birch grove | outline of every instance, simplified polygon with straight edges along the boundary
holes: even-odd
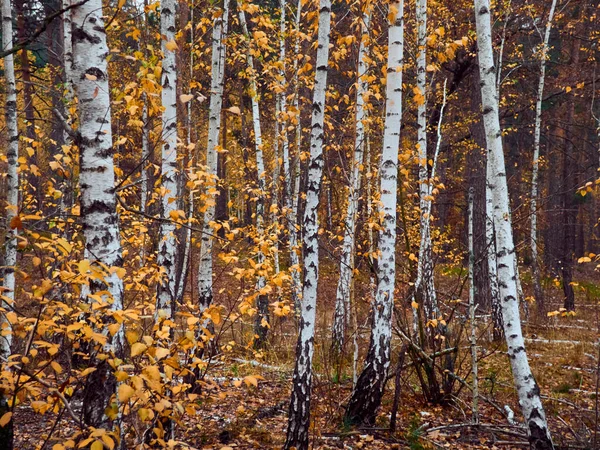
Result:
[[[257,448],[312,449],[530,446],[535,449],[598,448],[598,365],[595,305],[600,289],[600,164],[598,43],[600,10],[594,2],[457,0],[453,2],[345,0],[201,1],[2,0],[0,195],[0,450],[28,449]]]

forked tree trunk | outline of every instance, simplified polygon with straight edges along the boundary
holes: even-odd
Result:
[[[528,429],[529,439],[532,448],[540,450],[553,448],[553,446],[540,396],[540,391],[529,365],[525,349],[521,326],[515,269],[516,261],[509,206],[509,201],[499,116],[498,100],[495,79],[495,72],[492,43],[490,0],[474,0],[475,9],[483,116],[490,170],[490,188],[492,195],[498,260],[497,265],[506,340],[516,389]]]
[[[86,254],[94,263],[112,267],[119,267],[123,264],[119,230],[119,220],[116,207],[115,179],[111,122],[110,92],[106,58],[108,52],[101,0],[90,0],[72,10],[73,34],[73,81],[79,108],[79,134],[76,142],[80,150],[80,176],[81,216]],[[88,377],[83,402],[83,416],[86,423],[96,427],[108,427],[109,421],[104,412],[117,385],[111,368],[106,361],[98,361],[97,370]],[[123,282],[115,270],[106,275],[103,281],[95,280],[90,281],[90,292],[108,291],[107,299],[113,311],[120,311],[123,307]],[[108,341],[103,350],[122,358],[125,341],[123,327],[113,336],[107,334]]]
[[[213,294],[213,271],[212,252],[214,241],[213,235],[214,231],[211,225],[215,218],[215,195],[210,193],[216,189],[217,179],[217,155],[216,148],[218,144],[221,125],[221,111],[222,107],[226,52],[225,39],[227,32],[229,9],[229,0],[224,0],[222,13],[214,19],[212,39],[211,84],[211,91],[209,111],[208,138],[206,150],[206,164],[208,173],[212,178],[211,183],[207,186],[206,207],[204,214],[202,228],[203,232],[202,237],[201,254],[198,272],[198,289],[200,313],[212,304]]]
[[[540,316],[544,314],[545,310],[543,294],[541,286],[541,277],[538,258],[537,237],[537,217],[538,183],[540,148],[541,126],[542,106],[545,81],[546,61],[551,29],[557,0],[553,0],[551,6],[541,50],[540,61],[540,72],[536,105],[533,163],[531,193],[531,218],[530,241],[532,264],[532,270],[535,300],[537,304],[537,309]]]
[[[329,56],[329,41],[331,10],[331,0],[320,0],[319,8],[318,41],[314,87],[310,145],[310,156],[308,164],[308,179],[306,193],[306,204],[303,221],[303,244],[304,282],[301,303],[301,311],[291,398],[289,408],[289,415],[285,449],[307,450],[309,445],[310,403],[312,380],[312,361],[314,349],[314,342],[317,292],[319,271],[319,236],[318,211],[323,169],[323,152],[325,105]]]
[[[426,77],[427,55],[427,0],[417,0],[416,5],[417,35],[417,87],[419,94],[418,101],[417,130],[419,169],[420,219],[420,231],[421,235],[417,268],[417,277],[414,289],[420,291],[421,302],[423,306],[424,318],[425,323],[432,319],[437,319],[438,313],[434,276],[433,258],[429,216],[431,208],[428,168],[426,98],[427,81]]]
[[[354,388],[346,413],[346,418],[353,423],[373,424],[383,395],[390,361],[390,347],[396,271],[396,257],[395,253],[398,156],[402,115],[402,74],[404,42],[403,0],[390,2],[386,94],[386,107],[385,126],[380,171],[380,214],[382,218],[381,228],[379,232],[378,283],[376,296],[374,302],[370,345],[363,370]]]
[[[177,180],[177,110],[176,79],[177,75],[176,66],[175,26],[176,4],[174,0],[161,0],[161,47],[163,55],[161,80],[162,90],[161,98],[163,107],[162,118],[162,180],[161,185],[163,189],[161,215],[165,220],[161,222],[157,259],[157,263],[164,271],[164,276],[158,285],[156,309],[156,322],[172,318],[177,297],[176,286],[177,271],[176,256],[177,249],[176,234],[176,228],[171,216],[173,212],[177,210],[177,201],[179,197],[179,184]]]
[[[266,191],[266,185],[265,180],[266,174],[263,155],[263,144],[260,117],[260,106],[258,100],[258,92],[254,69],[253,56],[248,48],[247,57],[248,67],[250,71],[250,83],[253,127],[258,185],[258,198],[256,204],[256,216],[257,264],[257,271],[261,272],[265,270],[265,256],[260,247],[262,246],[261,242],[265,239],[264,230],[264,211]],[[262,292],[266,285],[266,281],[264,275],[258,275],[256,284],[257,298],[256,303],[257,309],[257,313],[255,321],[255,333],[258,337],[255,343],[255,347],[261,347],[265,344],[269,327],[269,322],[268,305],[269,299],[267,295]],[[241,2],[238,0],[238,7],[240,22],[244,35],[248,41],[248,45],[252,45],[251,44],[244,11]]]
[[[7,146],[6,156],[7,160],[6,185],[6,212],[5,219],[6,235],[4,245],[4,267],[2,271],[2,290],[1,295],[7,299],[0,302],[0,306],[8,310],[12,309],[15,298],[15,266],[17,258],[17,228],[11,226],[11,222],[18,212],[19,195],[18,158],[18,151],[19,141],[17,123],[17,98],[14,65],[14,54],[9,54],[4,59],[4,75],[6,83],[5,92],[5,123],[7,134],[6,138]],[[2,50],[12,49],[13,45],[12,9],[10,0],[2,0]],[[3,332],[0,336],[0,367],[11,354],[12,334],[11,326],[4,313],[0,315],[0,328]],[[4,427],[0,427],[0,449],[9,450],[13,449],[13,421],[11,420]],[[0,391],[0,417],[11,410],[8,404],[7,393]]]
[[[347,207],[343,241],[340,264],[340,274],[336,292],[335,313],[333,327],[332,348],[337,351],[341,350],[344,345],[347,328],[350,322],[350,306],[351,290],[354,267],[354,258],[357,215],[361,173],[359,169],[364,160],[365,136],[365,128],[364,124],[365,114],[364,100],[369,87],[366,75],[368,68],[366,57],[369,51],[368,38],[371,10],[371,5],[366,5],[362,18],[361,40],[359,48],[358,59],[355,128],[356,135],[354,144],[355,148],[350,173],[349,199]]]

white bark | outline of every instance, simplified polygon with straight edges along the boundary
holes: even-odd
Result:
[[[67,100],[68,102],[72,101],[73,92],[72,77],[73,56],[72,33],[72,15],[71,10],[67,10],[62,14],[63,34],[63,54],[65,71],[64,78],[67,95]],[[65,9],[71,5],[71,0],[62,0],[62,8]]]
[[[226,51],[225,39],[227,32],[229,9],[229,0],[224,0],[222,14],[215,18],[212,37],[211,90],[209,113],[208,138],[206,153],[206,161],[207,171],[214,180],[207,186],[206,199],[206,209],[204,213],[202,229],[203,228],[201,254],[198,272],[198,285],[200,313],[211,304],[213,297],[213,276],[212,251],[214,242],[212,225],[215,217],[215,195],[217,175],[217,154],[216,150],[220,133]]]
[[[538,260],[537,237],[537,208],[538,186],[540,149],[541,126],[542,106],[545,81],[546,63],[549,42],[552,24],[556,6],[557,0],[552,0],[551,6],[545,31],[544,39],[540,53],[540,72],[536,105],[535,125],[534,136],[534,146],[532,176],[531,193],[531,217],[530,240],[535,300],[538,304],[538,310],[543,310],[543,302],[539,267]]]
[[[502,306],[500,300],[500,294],[498,282],[496,247],[493,217],[493,206],[492,193],[490,187],[491,176],[490,159],[488,156],[486,167],[486,241],[488,270],[488,274],[490,285],[490,300],[492,312],[493,334],[494,340],[500,340],[503,336]]]
[[[318,211],[323,169],[323,150],[325,107],[329,54],[329,40],[331,13],[331,0],[319,0],[318,44],[315,67],[316,71],[314,84],[308,176],[306,195],[306,204],[303,221],[304,229],[303,241],[304,281],[301,303],[301,312],[292,393],[290,403],[287,435],[284,448],[289,449],[293,447],[303,450],[308,448],[310,417],[310,400],[312,380],[312,361],[314,349],[314,341],[317,291],[319,270]]]
[[[251,95],[252,116],[258,184],[258,192],[256,206],[257,262],[257,270],[259,273],[256,284],[256,289],[258,293],[257,300],[257,307],[258,313],[256,319],[255,327],[256,333],[259,337],[259,345],[265,340],[268,327],[263,323],[268,322],[268,297],[259,292],[266,287],[265,277],[261,274],[265,269],[265,256],[261,250],[262,242],[265,238],[264,227],[264,210],[266,190],[266,185],[265,180],[266,174],[263,155],[263,144],[260,117],[260,107],[258,99],[258,92],[255,74],[253,56],[248,48],[247,57],[247,62],[250,73],[249,79]],[[250,36],[248,30],[244,11],[243,11],[241,2],[238,0],[238,7],[240,23],[245,36],[250,46]]]
[[[175,225],[171,219],[171,213],[177,209],[177,202],[179,198],[177,178],[177,133],[176,58],[175,49],[169,46],[175,43],[175,26],[176,4],[175,0],[161,0],[161,47],[163,55],[161,80],[162,90],[161,96],[163,108],[162,119],[162,186],[163,190],[162,201],[162,217],[166,220],[161,223],[157,263],[164,272],[163,277],[158,286],[156,309],[157,320],[168,318],[172,317],[177,294],[176,289],[176,257],[177,245],[175,231]]]
[[[3,281],[2,287],[7,289],[0,293],[9,300],[0,301],[0,306],[8,312],[12,310],[15,297],[15,267],[17,259],[17,229],[10,226],[11,220],[18,214],[19,192],[18,155],[19,143],[17,119],[17,97],[14,64],[14,55],[10,54],[4,58],[5,94],[6,101],[5,105],[6,137],[7,144],[6,155],[7,160],[5,225],[7,229],[4,246],[4,267],[2,271]],[[2,0],[2,49],[6,51],[13,48],[12,8],[10,0]],[[0,357],[7,358],[11,355],[12,333],[10,322],[6,319],[5,314],[0,314]]]
[[[366,75],[368,68],[366,57],[369,49],[368,45],[371,8],[369,4],[363,13],[363,19],[358,57],[355,127],[356,137],[350,175],[349,198],[347,207],[343,242],[340,261],[340,274],[337,287],[333,329],[332,346],[338,350],[342,348],[344,344],[346,329],[349,324],[351,311],[350,306],[351,290],[354,267],[354,258],[357,214],[360,186],[360,167],[364,160],[365,136],[365,128],[364,124],[365,114],[364,99],[369,87]]]
[[[104,265],[110,268],[122,266],[122,256],[114,181],[113,145],[111,127],[111,113],[107,64],[108,49],[104,25],[101,0],[91,0],[73,10],[73,81],[79,109],[79,132],[77,143],[80,150],[80,196],[82,228],[85,241],[85,255],[95,263]],[[106,361],[98,361],[96,370],[88,380],[84,401],[84,420],[92,426],[104,426],[108,419],[104,416],[104,410],[117,384]],[[123,310],[123,283],[116,271],[111,271],[102,281],[90,280],[90,292],[108,291],[107,299],[113,311]],[[108,335],[105,351],[122,358],[125,344],[124,330],[122,326],[114,336]]]
[[[506,339],[515,385],[528,429],[530,442],[533,449],[551,449],[553,446],[540,396],[539,388],[529,366],[520,322],[517,286],[515,272],[516,260],[509,206],[509,201],[499,116],[498,98],[496,89],[491,26],[490,0],[474,0],[475,9],[483,116],[490,167],[490,188],[492,192],[498,263],[498,274]]]
[[[377,291],[373,307],[373,313],[370,344],[365,366],[355,386],[346,414],[351,421],[373,423],[375,415],[381,401],[390,360],[390,347],[396,271],[395,263],[397,188],[398,154],[402,116],[402,80],[404,40],[403,0],[390,2],[390,24],[389,28],[386,91],[386,108],[385,125],[380,170],[380,216],[382,220],[379,236],[378,281]]]
[[[474,424],[479,424],[478,393],[478,370],[476,326],[475,309],[476,311],[475,298],[474,265],[475,261],[473,231],[473,200],[474,192],[472,186],[469,191],[468,204],[468,239],[469,261],[469,301],[470,323],[471,330],[470,341],[472,364],[472,392],[473,396],[472,405],[472,420]]]
[[[291,276],[292,280],[291,285],[291,299],[295,309],[296,316],[300,315],[301,279],[299,249],[298,245],[299,231],[297,224],[300,182],[300,163],[301,141],[302,132],[299,97],[298,58],[294,58],[294,66],[293,64],[295,90],[294,101],[294,110],[298,112],[297,118],[295,154],[290,167],[287,157],[283,159],[286,182],[286,211],[290,256]],[[295,21],[296,36],[295,43],[295,55],[299,55],[300,45],[300,24],[302,9],[302,0],[298,0]]]

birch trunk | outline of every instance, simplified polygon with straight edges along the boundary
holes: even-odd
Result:
[[[161,96],[163,108],[162,119],[162,186],[162,216],[165,220],[161,222],[157,264],[164,271],[164,275],[158,286],[156,306],[156,320],[157,324],[161,319],[172,319],[177,296],[176,287],[176,254],[177,246],[175,230],[175,225],[171,220],[171,213],[177,209],[177,202],[179,198],[177,178],[177,131],[176,58],[175,49],[170,45],[175,43],[175,24],[176,4],[174,0],[161,0],[161,47],[163,55],[161,80],[162,90]]]
[[[261,274],[265,269],[265,256],[260,248],[262,242],[265,238],[264,233],[264,211],[266,188],[265,178],[266,174],[263,155],[263,145],[260,118],[260,106],[258,100],[258,92],[255,76],[253,56],[248,48],[247,57],[247,62],[250,73],[250,82],[252,115],[258,185],[258,198],[256,204],[256,220],[257,248],[257,270],[259,274],[256,282],[257,298],[257,314],[255,322],[255,333],[258,337],[255,342],[255,346],[260,347],[265,344],[268,330],[269,315],[268,312],[268,296],[262,292],[266,285],[265,277]],[[241,2],[238,0],[238,6],[240,23],[245,37],[250,45],[250,37],[247,26],[245,15]]]
[[[494,212],[492,194],[490,187],[491,176],[492,172],[489,164],[491,159],[487,156],[486,173],[486,240],[488,267],[488,273],[490,285],[490,293],[491,311],[493,327],[493,340],[498,341],[504,338],[503,327],[502,310],[498,280],[496,248],[495,235],[493,217]]]
[[[319,0],[318,42],[313,97],[310,146],[310,154],[308,166],[308,180],[306,192],[306,204],[303,221],[304,234],[303,239],[304,282],[301,303],[301,312],[292,391],[289,409],[288,429],[284,448],[289,449],[294,447],[298,450],[307,450],[309,443],[310,409],[310,400],[312,380],[312,361],[314,346],[317,289],[319,272],[318,211],[323,169],[323,156],[324,122],[329,54],[329,40],[331,13],[331,0]]]
[[[515,252],[509,206],[509,201],[499,116],[498,98],[496,88],[492,41],[490,4],[488,0],[474,0],[475,10],[484,126],[491,171],[489,177],[493,204],[497,251],[497,265],[506,340],[516,389],[528,429],[529,441],[533,449],[552,449],[553,446],[540,396],[540,391],[529,365],[525,349],[521,327],[515,269]]]
[[[350,315],[350,304],[351,290],[354,267],[354,260],[356,225],[360,184],[360,166],[363,162],[365,143],[365,129],[364,122],[365,116],[364,97],[369,87],[366,75],[368,68],[366,58],[368,51],[368,34],[370,23],[371,6],[367,5],[363,15],[363,20],[361,33],[362,37],[359,48],[358,60],[355,126],[356,138],[350,177],[349,198],[347,207],[343,242],[340,263],[340,275],[337,287],[332,342],[332,348],[338,351],[342,349],[345,341],[346,329],[349,325]]]
[[[541,276],[539,267],[537,243],[537,207],[539,166],[540,150],[541,122],[543,95],[545,82],[546,62],[551,29],[557,0],[553,0],[551,6],[545,31],[544,39],[541,50],[540,61],[540,75],[539,79],[536,106],[534,138],[534,148],[531,193],[531,218],[530,241],[534,290],[534,294],[537,305],[538,314],[542,315],[545,311],[544,300],[541,285]]]
[[[427,81],[426,76],[427,54],[427,0],[416,0],[417,40],[418,49],[417,60],[417,88],[421,97],[418,102],[417,130],[419,169],[420,218],[420,231],[421,235],[417,271],[417,279],[415,283],[415,291],[420,290],[426,324],[431,319],[437,319],[437,302],[435,289],[432,247],[429,222],[430,204],[430,195],[428,170],[426,98]]]
[[[19,142],[17,122],[17,97],[14,67],[14,54],[9,54],[4,59],[4,74],[6,83],[5,94],[5,115],[7,148],[6,153],[7,162],[6,185],[6,208],[5,225],[7,229],[4,246],[5,250],[2,287],[6,289],[1,292],[4,299],[0,303],[1,307],[7,311],[11,311],[15,298],[15,268],[17,257],[17,228],[10,227],[11,222],[18,212],[19,188],[18,163],[18,152]],[[2,50],[8,50],[13,48],[12,8],[10,0],[2,0]],[[0,314],[0,328],[2,332],[0,336],[0,357],[7,359],[11,355],[12,337],[11,325],[4,314]],[[13,420],[0,429],[0,441],[3,448],[12,449],[13,435]],[[3,391],[1,392],[0,401],[0,414],[4,415],[11,410]]]
[[[293,68],[295,81],[294,110],[297,114],[295,154],[291,166],[284,166],[284,171],[286,175],[286,189],[290,191],[290,196],[286,195],[286,210],[289,246],[290,250],[291,294],[291,299],[295,309],[296,316],[298,316],[301,309],[300,303],[301,291],[301,282],[300,261],[298,245],[298,240],[299,232],[297,224],[298,207],[299,203],[300,175],[300,163],[301,141],[302,132],[299,97],[298,58],[294,58],[294,64]],[[298,0],[295,21],[296,36],[295,43],[295,54],[299,56],[300,46],[300,24],[302,9],[302,0]],[[288,160],[284,158],[284,165],[288,164]]]
[[[469,260],[469,305],[471,334],[470,335],[470,342],[472,362],[472,378],[473,376],[472,387],[473,396],[472,405],[472,420],[474,424],[479,424],[478,395],[478,379],[477,350],[475,314],[476,307],[475,302],[476,293],[475,288],[474,270],[475,262],[474,242],[473,233],[473,222],[474,190],[472,186],[469,191],[468,204],[468,238]]]
[[[211,91],[209,111],[208,138],[206,150],[206,161],[207,171],[214,180],[207,187],[206,209],[204,213],[202,231],[201,255],[198,272],[198,288],[200,313],[212,304],[213,294],[213,274],[212,251],[214,242],[212,225],[215,217],[215,195],[211,193],[215,190],[217,179],[217,148],[221,123],[221,113],[223,97],[223,89],[225,70],[226,49],[225,40],[227,33],[229,9],[229,0],[224,0],[222,14],[214,19],[212,39],[211,84]]]
[[[108,53],[101,0],[89,0],[88,2],[72,10],[73,34],[73,81],[79,107],[79,132],[77,143],[80,150],[80,176],[81,216],[86,255],[95,263],[111,267],[122,266],[122,255],[119,230],[119,220],[116,208],[115,178],[113,157],[109,87],[106,57]],[[109,421],[104,412],[116,387],[116,380],[107,361],[100,361],[97,366],[97,370],[88,377],[83,404],[83,416],[86,423],[96,427],[106,427]],[[90,292],[108,291],[107,299],[113,311],[123,310],[123,282],[114,271],[106,275],[103,281],[90,280]],[[122,326],[114,336],[108,335],[105,351],[122,358],[125,340]]]
[[[396,219],[398,156],[402,115],[402,74],[404,42],[403,0],[390,2],[386,94],[386,115],[380,171],[380,213],[382,224],[379,236],[378,283],[373,309],[371,340],[364,368],[353,391],[346,413],[346,418],[353,423],[364,423],[372,425],[384,391],[390,359],[390,347],[396,271],[395,266]]]

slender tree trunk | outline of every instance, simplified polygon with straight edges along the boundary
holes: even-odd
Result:
[[[386,107],[385,126],[380,171],[380,214],[383,219],[379,233],[378,286],[374,303],[370,344],[364,368],[354,388],[346,413],[347,419],[354,423],[373,424],[383,395],[390,361],[390,347],[396,271],[396,257],[395,253],[398,156],[402,115],[402,87],[404,39],[403,0],[390,2],[386,94]]]
[[[288,169],[284,168],[286,175],[286,188],[290,193],[286,198],[288,237],[290,252],[291,292],[291,297],[295,310],[296,317],[300,314],[301,308],[300,302],[301,292],[301,277],[300,260],[298,244],[299,233],[297,221],[299,202],[300,178],[300,158],[302,138],[302,131],[299,96],[300,91],[298,71],[298,58],[294,58],[294,66],[293,64],[295,93],[293,107],[296,114],[296,136],[295,154]],[[302,9],[302,0],[298,0],[295,21],[296,36],[295,37],[295,55],[299,55],[300,47],[300,25]],[[288,159],[284,159],[285,165]]]
[[[472,420],[474,424],[479,424],[478,393],[478,365],[476,332],[475,313],[476,307],[475,302],[476,292],[474,274],[475,259],[473,230],[474,216],[473,210],[474,202],[474,190],[472,186],[469,191],[468,202],[468,227],[469,271],[469,281],[470,285],[469,292],[469,299],[470,325],[471,329],[470,342],[472,362],[472,375],[473,379],[472,384],[473,399],[472,404]]]
[[[536,104],[533,163],[531,191],[531,219],[530,240],[534,294],[538,313],[541,317],[545,312],[543,293],[541,286],[541,279],[537,243],[537,217],[538,183],[540,148],[542,105],[545,80],[546,62],[551,29],[557,0],[552,0],[540,56],[540,72]]]
[[[253,56],[248,49],[247,57],[248,67],[251,73],[250,78],[250,84],[252,112],[253,125],[258,186],[258,198],[256,204],[256,214],[257,266],[257,271],[261,272],[265,270],[264,266],[266,262],[265,256],[260,248],[265,237],[264,223],[266,186],[265,180],[266,174],[263,155],[263,144],[260,117],[260,107],[258,99],[258,93],[254,70]],[[264,275],[258,275],[256,286],[257,294],[257,313],[255,323],[255,333],[258,337],[254,345],[261,348],[266,342],[267,335],[269,324],[268,296],[262,292],[267,284]],[[238,7],[240,22],[244,34],[250,46],[250,37],[242,4],[238,0]]]
[[[162,119],[162,178],[161,185],[163,192],[161,214],[164,219],[161,223],[157,262],[158,266],[162,268],[165,274],[158,286],[156,310],[156,322],[173,317],[177,295],[176,288],[176,273],[177,269],[176,258],[177,249],[176,230],[172,215],[177,209],[177,202],[179,198],[179,185],[177,181],[177,113],[176,76],[175,27],[176,5],[175,0],[161,0],[161,46],[163,57],[161,81],[162,89],[161,95],[163,108]]]
[[[427,138],[426,93],[427,83],[426,76],[427,54],[427,0],[416,0],[417,40],[418,49],[417,58],[417,88],[419,92],[417,101],[418,107],[417,128],[419,170],[420,216],[420,231],[421,235],[417,271],[417,280],[415,284],[415,290],[420,290],[425,322],[438,317],[437,302],[435,289],[432,247],[429,222],[430,200],[428,165]]]
[[[365,128],[364,123],[365,115],[364,98],[369,88],[366,75],[368,68],[366,59],[369,49],[368,44],[371,9],[371,5],[366,5],[362,17],[361,39],[358,56],[357,85],[355,121],[355,134],[354,153],[351,168],[350,176],[349,197],[347,207],[343,243],[340,264],[340,275],[337,286],[333,329],[332,348],[337,351],[341,350],[344,345],[347,328],[350,322],[350,302],[352,281],[354,268],[354,258],[357,215],[361,173],[359,169],[364,160],[365,136]]]
[[[11,225],[13,218],[18,214],[19,202],[18,150],[19,144],[17,121],[17,97],[14,64],[14,54],[9,54],[4,59],[4,74],[6,83],[5,92],[5,119],[7,148],[6,197],[6,211],[5,220],[6,234],[4,246],[4,267],[2,271],[2,285],[5,289],[2,293],[3,298],[0,305],[8,311],[12,309],[15,299],[15,268],[17,257],[17,228]],[[4,50],[12,49],[13,45],[12,9],[10,0],[2,0],[2,46]],[[11,355],[12,337],[11,326],[5,315],[0,314],[0,328],[3,332],[0,336],[0,357],[6,359]],[[12,418],[9,423],[0,429],[0,450],[13,450],[13,423]],[[8,404],[5,392],[1,392],[0,401],[0,415],[3,415],[11,410]]]
[[[323,169],[323,149],[325,108],[329,53],[329,41],[331,10],[331,0],[319,0],[318,43],[316,61],[316,71],[314,83],[310,147],[310,156],[308,166],[308,183],[306,193],[306,204],[303,221],[304,228],[303,244],[304,282],[301,303],[301,311],[291,398],[289,408],[288,430],[284,448],[288,450],[294,447],[298,450],[307,450],[309,442],[310,408],[310,399],[312,383],[312,360],[314,349],[314,342],[319,265],[318,211]]]
[[[493,214],[494,216],[492,193],[490,188],[492,172],[490,165],[491,160],[488,154],[486,168],[486,221],[485,234],[486,240],[489,282],[490,288],[490,298],[493,329],[493,341],[499,341],[504,338],[502,310],[498,280],[496,243],[495,236]]]
[[[530,445],[536,450],[553,449],[553,446],[540,396],[540,391],[529,365],[525,349],[519,314],[519,308],[515,269],[516,260],[510,214],[509,201],[499,116],[498,100],[496,86],[496,73],[493,56],[490,5],[489,0],[474,0],[475,9],[483,116],[490,167],[490,188],[492,195],[498,260],[497,265],[506,340],[515,384],[528,429]]]
[[[200,313],[212,303],[213,295],[213,273],[212,252],[214,241],[212,223],[215,217],[215,195],[210,193],[216,184],[217,156],[216,148],[218,144],[219,134],[221,126],[221,113],[223,98],[223,91],[225,68],[226,50],[225,39],[227,32],[229,9],[229,0],[223,0],[223,13],[214,19],[212,39],[211,90],[209,113],[209,119],[208,140],[206,150],[206,163],[208,172],[213,178],[207,189],[206,209],[204,213],[202,229],[203,228],[201,254],[198,272],[198,288]]]
[[[106,57],[108,53],[101,0],[91,0],[73,10],[73,82],[79,102],[79,133],[77,144],[80,150],[80,170],[81,216],[86,254],[95,263],[109,267],[119,267],[123,264],[119,230],[119,220],[116,208],[115,180],[111,123],[110,92]],[[88,377],[83,402],[83,417],[86,423],[96,427],[106,427],[109,421],[104,412],[116,388],[116,381],[107,360],[97,362],[97,370]],[[111,271],[102,281],[90,280],[90,292],[108,291],[107,299],[113,311],[123,310],[123,283],[116,271]],[[104,350],[120,358],[124,356],[124,331],[122,326],[114,336],[107,334],[108,340]]]

